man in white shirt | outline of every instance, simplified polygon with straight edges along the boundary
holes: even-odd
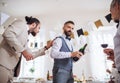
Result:
[[[73,83],[74,81],[72,71],[73,61],[73,57],[78,57],[79,59],[81,55],[83,55],[82,53],[77,51],[73,52],[73,47],[70,36],[71,36],[72,33],[74,28],[74,22],[72,21],[69,21],[65,22],[65,23],[63,27],[63,31],[64,31],[63,35],[58,37],[54,40],[51,52],[51,57],[54,58],[54,62],[53,73],[53,83]]]

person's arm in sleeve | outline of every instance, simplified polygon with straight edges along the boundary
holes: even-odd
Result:
[[[59,38],[58,38],[53,41],[53,45],[51,50],[51,54],[50,54],[52,58],[60,59],[64,58],[68,58],[71,57],[71,52],[60,52],[60,50],[62,46],[62,40]]]
[[[20,21],[18,21],[14,23],[14,25],[9,26],[5,31],[3,34],[3,36],[4,38],[11,47],[14,52],[18,53],[22,53],[24,57],[25,57],[27,61],[30,60],[34,59],[33,58],[32,54],[30,54],[30,53],[26,51],[26,49],[17,38],[17,36],[18,36],[24,32],[26,32],[27,35],[27,29],[25,25],[25,24]]]
[[[45,55],[45,51],[47,50],[52,46],[53,42],[54,41],[49,41],[49,43],[47,43],[47,45],[45,47],[38,50],[32,52],[30,49],[30,47],[29,49],[27,45],[27,51],[32,54],[33,54],[33,58],[37,58],[37,57]]]
[[[23,29],[18,29],[21,28],[26,28],[24,27],[19,27],[9,26],[5,31],[3,34],[3,36],[4,38],[11,47],[15,52],[23,52],[25,49],[17,39],[17,37],[16,39],[17,35],[21,34]]]
[[[38,51],[33,52],[33,57],[36,58],[40,56],[46,55],[45,54],[46,49],[45,48],[41,48],[43,49],[39,49]]]
[[[27,52],[31,53],[33,55],[33,59],[34,59],[40,56],[45,55],[45,53],[46,49],[44,48],[34,51],[30,51],[32,50],[29,48],[27,48]]]

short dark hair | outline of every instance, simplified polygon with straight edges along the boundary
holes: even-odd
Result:
[[[120,6],[120,0],[112,0],[111,5],[111,7],[114,7],[117,2]]]
[[[65,25],[69,23],[75,25],[73,21],[68,21],[63,24]]]
[[[27,24],[31,24],[34,23],[39,24],[41,22],[36,18],[31,17],[33,16],[30,17],[26,16],[25,19],[27,23]]]
[[[119,4],[120,4],[120,0],[117,0]]]

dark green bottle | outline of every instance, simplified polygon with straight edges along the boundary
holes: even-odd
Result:
[[[87,42],[83,47],[79,49],[79,52],[82,52],[84,56],[84,52],[87,45]],[[73,57],[74,62],[75,61],[78,61],[80,59],[77,57]]]
[[[49,70],[47,73],[47,80],[51,80],[48,78],[50,77]]]

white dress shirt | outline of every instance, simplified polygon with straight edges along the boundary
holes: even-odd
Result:
[[[60,52],[60,50],[62,46],[62,39],[60,38],[58,38],[54,40],[51,52],[50,56],[53,58],[60,59],[67,58],[71,57],[71,52]],[[70,50],[74,49],[73,48],[73,45],[71,40],[66,39],[66,35],[64,33],[62,36],[64,39]]]

